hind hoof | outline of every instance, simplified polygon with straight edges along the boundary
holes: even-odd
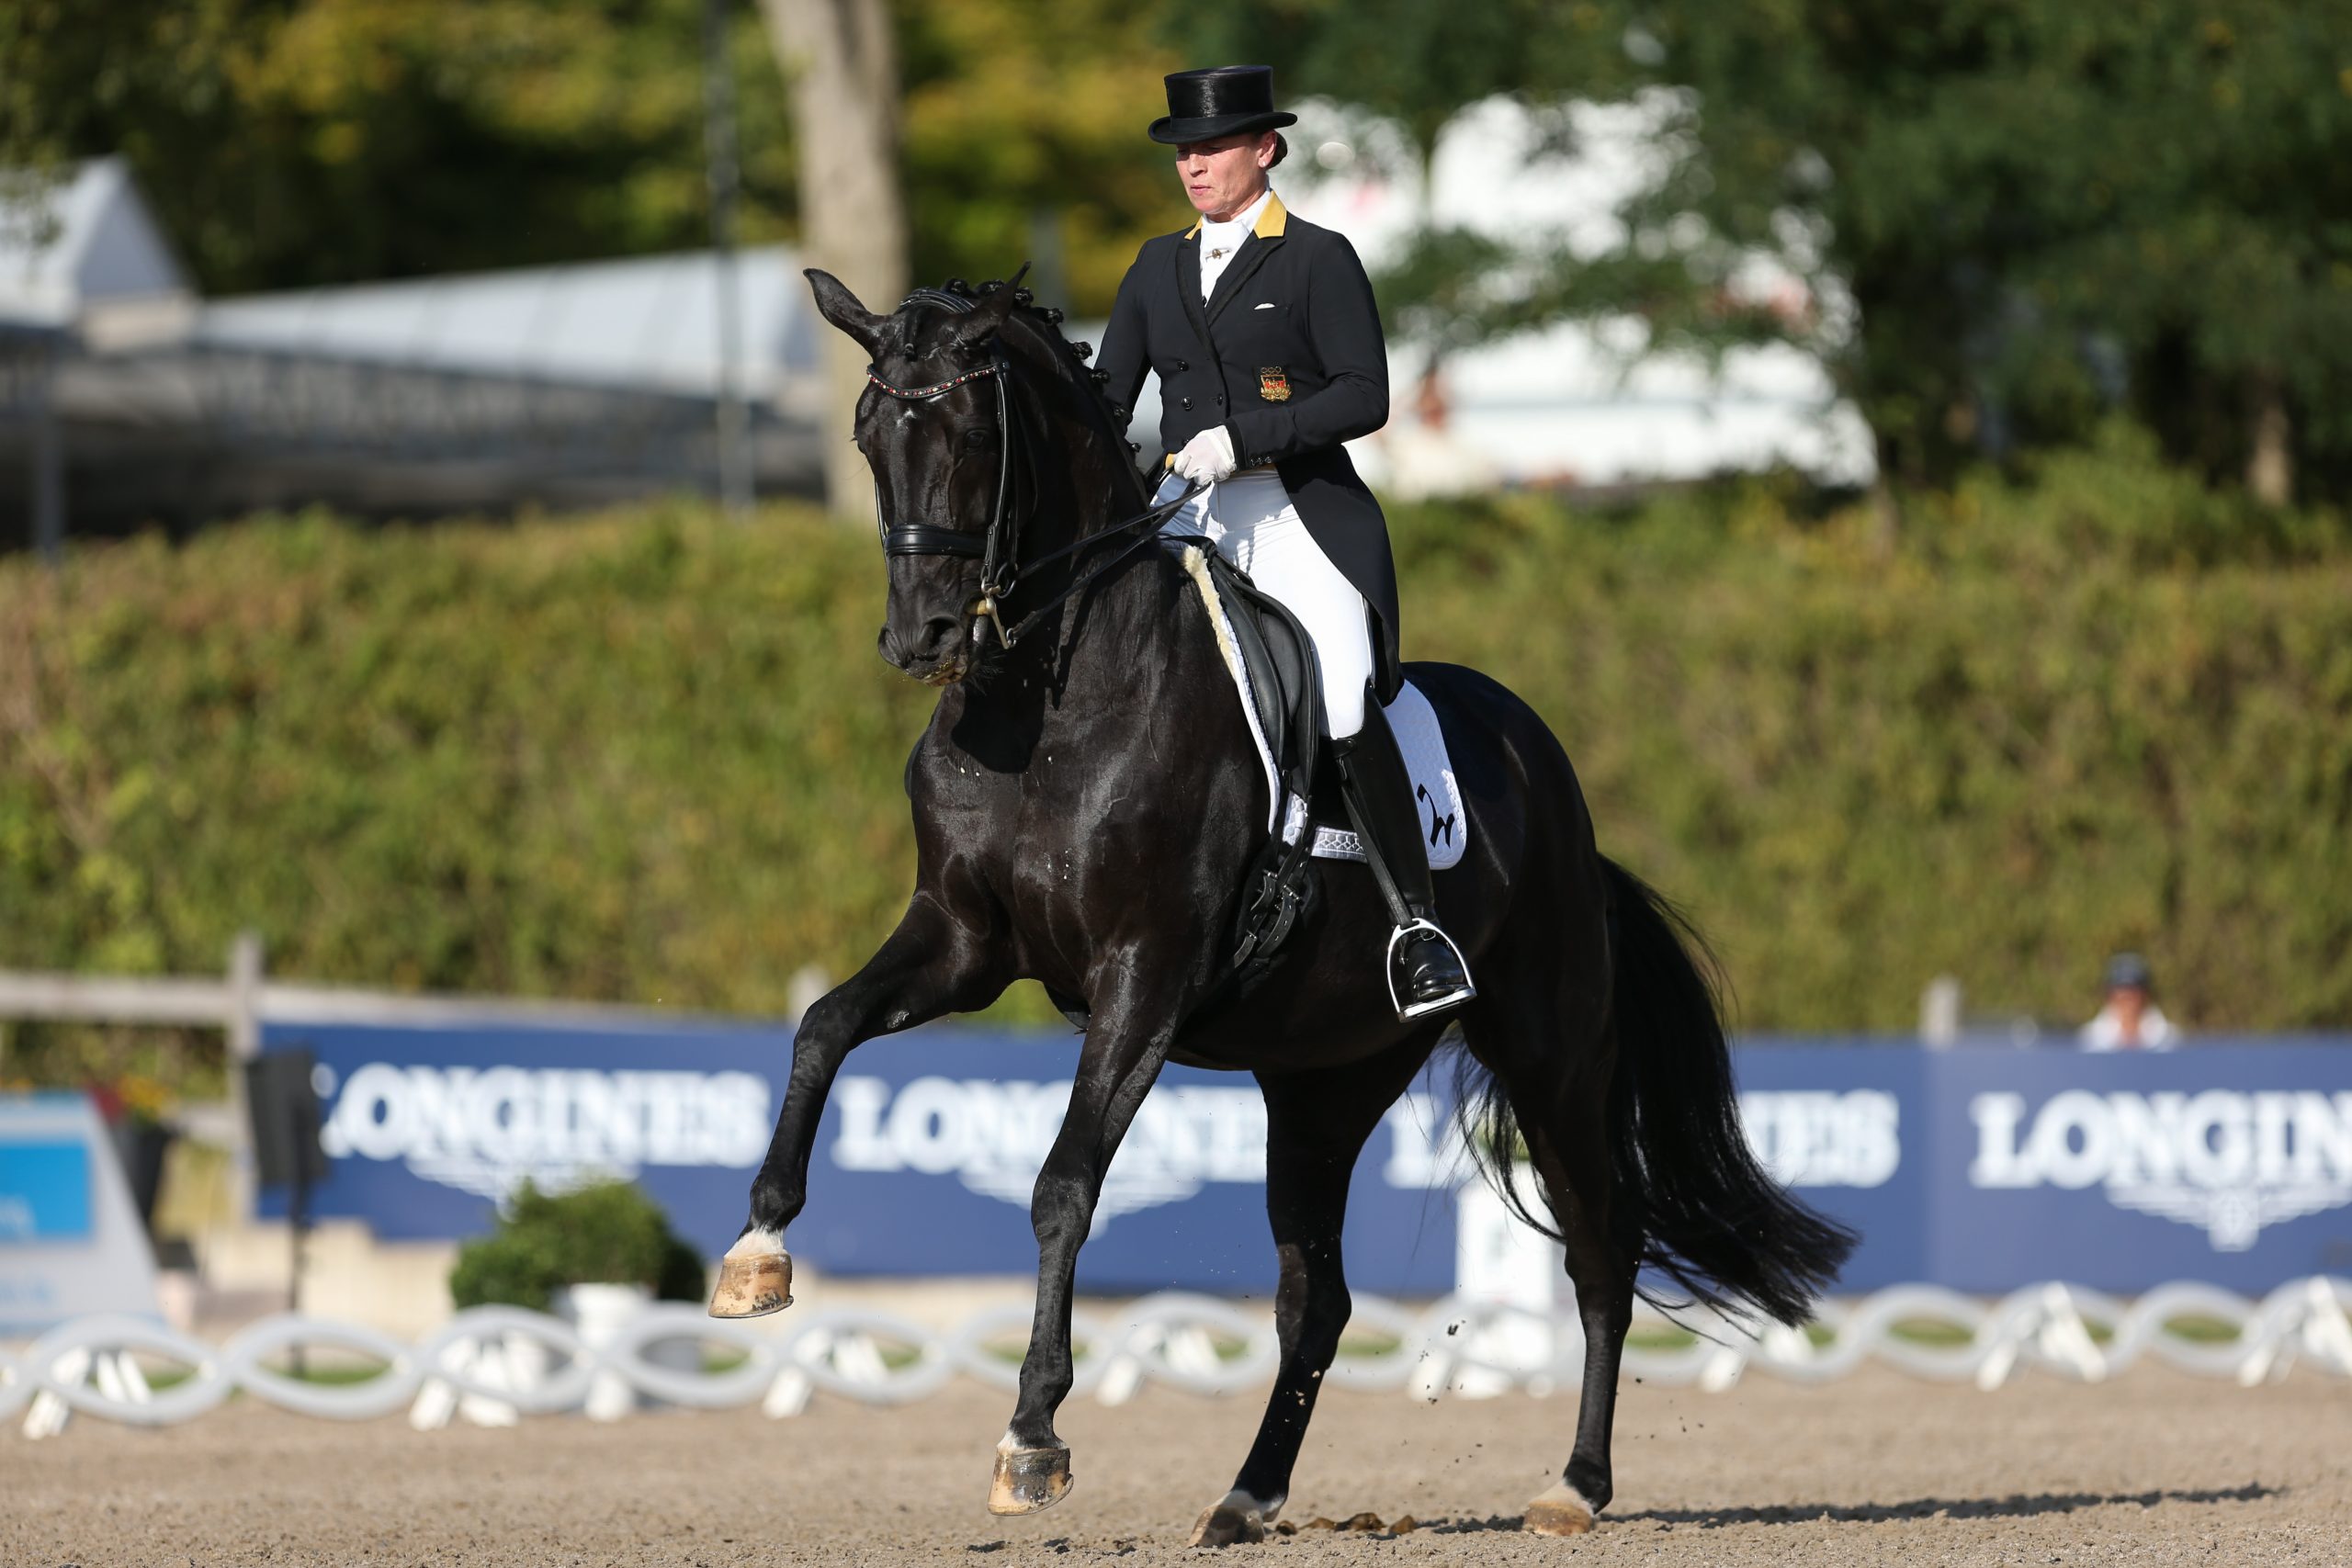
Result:
[[[748,1319],[772,1314],[791,1304],[792,1263],[788,1253],[780,1250],[740,1256],[729,1255],[722,1258],[717,1285],[708,1307],[709,1316],[721,1319]]]
[[[1073,1483],[1067,1447],[1001,1450],[997,1455],[994,1477],[987,1505],[989,1513],[1000,1516],[1016,1516],[1038,1513],[1056,1505],[1067,1495]]]
[[[1216,1547],[1261,1542],[1265,1539],[1270,1522],[1266,1509],[1250,1496],[1237,1491],[1202,1513],[1187,1543],[1189,1547]]]
[[[1524,1529],[1535,1533],[1559,1537],[1581,1535],[1592,1529],[1595,1520],[1594,1512],[1579,1494],[1564,1483],[1556,1483],[1529,1504],[1523,1521]]]

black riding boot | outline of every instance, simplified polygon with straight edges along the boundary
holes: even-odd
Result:
[[[1421,1017],[1471,1000],[1476,994],[1458,950],[1435,923],[1434,892],[1412,783],[1393,732],[1376,698],[1367,693],[1363,725],[1355,736],[1333,740],[1347,807],[1396,925],[1388,947],[1388,981],[1401,1020]]]

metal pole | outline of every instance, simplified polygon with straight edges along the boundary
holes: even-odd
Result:
[[[229,1053],[232,1072],[258,1056],[260,1049],[260,1015],[264,973],[264,942],[257,931],[240,931],[232,945],[229,974],[230,1009],[227,1023]]]
[[[740,384],[740,305],[733,222],[739,179],[732,85],[726,42],[727,0],[705,0],[703,28],[707,170],[715,270],[716,320],[718,336],[717,438],[719,496],[728,513],[739,520],[748,516],[753,497],[746,414]]]
[[[32,506],[37,550],[43,564],[53,570],[61,564],[65,536],[63,446],[54,406],[55,354],[49,350],[41,355],[35,375],[32,395],[33,446],[32,477]]]
[[[259,1185],[253,1141],[246,1067],[259,1056],[261,993],[264,978],[264,948],[260,934],[248,929],[236,934],[230,952],[225,1015],[227,1036],[227,1077],[232,1108],[232,1144],[229,1149],[229,1183],[233,1212],[249,1222],[256,1210],[255,1199]],[[298,1275],[300,1243],[296,1240]]]
[[[300,1141],[305,1136],[314,1145],[318,1136],[314,1117],[298,1109],[294,1113],[298,1133],[288,1204],[289,1266],[288,1312],[298,1316],[301,1309],[301,1295],[311,1221],[310,1149]],[[306,1348],[299,1342],[289,1347],[289,1359],[292,1374],[298,1379],[307,1378]]]

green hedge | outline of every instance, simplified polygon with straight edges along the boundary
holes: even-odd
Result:
[[[1480,665],[1529,697],[1577,760],[1606,850],[1686,902],[1724,950],[1750,1028],[1905,1028],[1929,975],[1961,975],[1974,1006],[2064,1019],[2088,1011],[2102,955],[2125,945],[2149,953],[2175,1016],[2206,1030],[2352,1023],[2352,542],[2336,516],[2256,514],[2125,450],[2069,458],[2018,487],[1990,480],[1909,511],[1894,538],[1867,506],[1812,514],[1801,496],[1764,481],[1598,513],[1532,497],[1394,510],[1411,655]],[[124,972],[213,971],[239,926],[265,931],[276,972],[309,979],[775,1012],[798,965],[848,973],[889,928],[907,897],[912,858],[899,771],[932,697],[874,656],[882,574],[869,535],[784,505],[740,526],[678,504],[512,525],[368,530],[311,515],[79,552],[54,581],[23,559],[0,565],[0,964]]]

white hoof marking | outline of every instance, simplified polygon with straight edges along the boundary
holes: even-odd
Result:
[[[728,1250],[724,1257],[730,1259],[751,1258],[781,1256],[785,1251],[782,1237],[773,1231],[761,1227],[754,1227],[743,1234]]]

